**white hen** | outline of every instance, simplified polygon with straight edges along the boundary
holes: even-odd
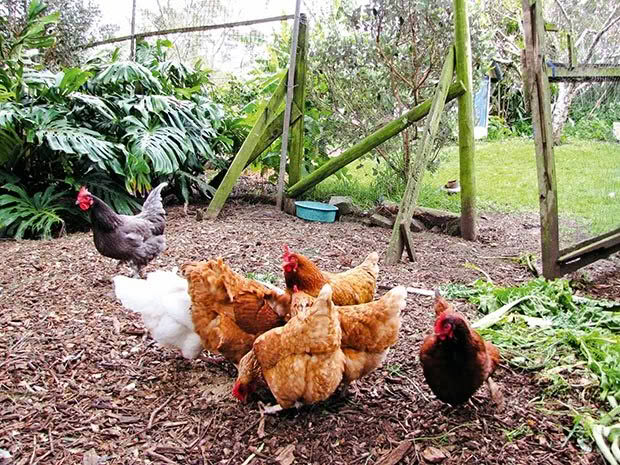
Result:
[[[203,349],[200,338],[194,330],[191,314],[191,301],[188,292],[188,283],[184,278],[178,275],[176,266],[172,271],[157,271],[149,273],[146,279],[139,279],[117,276],[113,278],[116,296],[125,308],[141,314],[145,325],[149,330],[153,338],[161,345],[180,349],[183,356],[188,359],[195,359]]]

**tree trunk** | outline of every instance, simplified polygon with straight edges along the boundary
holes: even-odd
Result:
[[[552,116],[552,126],[553,142],[555,146],[560,144],[563,128],[567,120],[571,102],[574,96],[574,89],[577,87],[572,83],[566,83],[560,82],[558,85],[559,92]]]
[[[558,85],[559,88],[558,97],[553,109],[552,116],[552,132],[554,145],[559,145],[561,141],[561,137],[564,126],[567,120],[571,103],[574,98],[584,86],[584,84],[569,83],[559,82]]]

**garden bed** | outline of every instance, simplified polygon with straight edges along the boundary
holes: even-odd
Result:
[[[157,346],[145,332],[141,318],[123,309],[114,297],[109,279],[117,264],[95,252],[91,233],[79,233],[51,241],[0,241],[0,297],[0,353],[8,354],[0,360],[0,448],[13,456],[0,463],[93,464],[149,463],[204,464],[396,464],[430,463],[435,460],[453,464],[603,464],[598,452],[584,452],[575,439],[565,440],[574,425],[562,398],[544,396],[545,385],[534,373],[516,370],[503,363],[495,377],[506,398],[506,408],[498,412],[491,402],[485,386],[470,404],[455,409],[436,400],[424,382],[417,356],[419,345],[433,324],[432,299],[409,293],[399,342],[390,353],[384,367],[352,386],[346,396],[309,407],[264,417],[257,401],[242,406],[230,395],[236,368],[205,354],[190,363],[175,352]],[[283,242],[313,258],[326,270],[339,270],[356,264],[374,249],[384,256],[391,231],[354,223],[313,224],[276,211],[272,205],[249,203],[247,197],[229,202],[216,222],[196,221],[194,206],[186,217],[181,207],[168,207],[167,251],[147,267],[147,271],[172,268],[188,261],[222,256],[235,270],[276,276],[283,286],[280,264]],[[398,284],[429,289],[448,283],[467,283],[484,276],[466,263],[476,264],[498,284],[518,284],[533,278],[528,269],[505,257],[539,252],[538,217],[534,214],[510,215],[484,214],[479,222],[479,239],[475,242],[432,232],[415,233],[417,262],[386,266],[380,262],[379,295]],[[618,300],[620,295],[619,257],[586,266],[577,276],[580,293]],[[571,404],[596,408],[596,402],[588,397],[570,399]],[[457,303],[473,320],[480,317],[471,306]],[[272,404],[271,398],[257,399]]]

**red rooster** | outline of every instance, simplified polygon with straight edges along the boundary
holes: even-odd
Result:
[[[454,405],[462,404],[467,401],[486,380],[488,384],[492,397],[499,407],[502,403],[502,396],[490,377],[498,366],[500,359],[499,350],[489,342],[485,342],[479,334],[471,329],[465,316],[455,311],[436,291],[435,296],[434,308],[437,317],[434,326],[434,334],[427,336],[424,341],[419,354],[424,376],[433,393],[442,401]]]
[[[80,190],[75,203],[84,211],[90,211],[94,241],[97,251],[104,256],[119,260],[119,266],[125,263],[129,265],[134,272],[134,276],[141,276],[142,269],[165,249],[165,239],[164,235],[165,221],[165,212],[161,199],[161,190],[167,185],[165,181],[152,190],[146,199],[140,213],[133,216],[117,214],[102,200],[90,193],[84,185]]]

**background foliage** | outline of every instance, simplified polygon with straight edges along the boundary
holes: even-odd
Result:
[[[166,52],[172,45],[167,41],[159,41],[154,45],[139,43],[135,62],[122,60],[117,52],[56,73],[42,68],[36,60],[36,52],[53,47],[54,37],[47,33],[47,25],[58,22],[59,14],[46,15],[46,7],[37,0],[30,3],[26,24],[16,35],[2,42],[3,55],[8,58],[0,69],[0,172],[4,186],[3,203],[12,205],[12,210],[3,211],[0,225],[8,234],[20,237],[26,234],[47,236],[59,230],[72,213],[66,207],[79,187],[84,184],[119,211],[129,213],[138,205],[132,195],[144,195],[153,185],[166,180],[178,197],[188,202],[193,190],[205,196],[210,193],[203,176],[205,165],[222,167],[239,140],[223,110],[210,96],[210,73],[198,63],[192,67],[168,59]],[[44,214],[46,221],[30,221],[34,211]],[[34,200],[44,191],[45,202]]]

